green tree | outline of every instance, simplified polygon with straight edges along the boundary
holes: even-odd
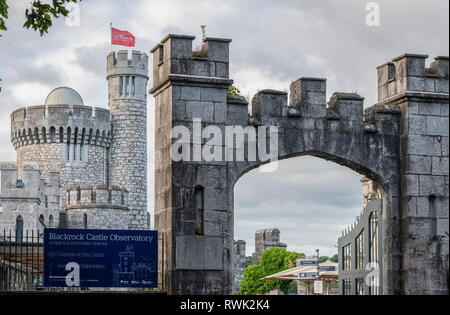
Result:
[[[338,263],[338,254],[336,254],[330,258],[330,262],[331,261],[335,263]]]
[[[35,31],[39,31],[41,36],[48,33],[48,29],[53,25],[53,19],[57,19],[62,16],[67,17],[69,13],[65,6],[68,3],[75,3],[83,1],[81,0],[52,0],[50,4],[42,3],[41,0],[35,0],[31,2],[30,8],[25,9],[25,22],[23,26],[28,29],[32,28]],[[7,0],[0,0],[0,31],[7,31],[6,21],[8,18],[8,9]]]
[[[281,248],[271,248],[265,251],[264,251],[260,259],[260,265],[251,265],[246,268],[244,272],[244,279],[241,283],[241,289],[235,294],[246,295],[260,294],[275,289],[279,289],[286,293],[292,288],[292,281],[282,280],[260,280],[264,277],[285,270],[295,267],[297,258],[304,255],[303,253],[290,252]]]
[[[319,263],[321,263],[325,262],[330,259],[328,256],[320,256],[319,259]]]

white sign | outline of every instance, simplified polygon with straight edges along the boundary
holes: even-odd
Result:
[[[314,293],[317,294],[322,294],[323,292],[323,281],[317,280],[315,281],[314,282]]]

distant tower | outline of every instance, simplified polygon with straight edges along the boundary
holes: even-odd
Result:
[[[107,58],[107,73],[109,100],[109,106],[111,115],[112,143],[110,150],[108,184],[123,187],[129,191],[130,229],[147,229],[147,118],[147,96],[148,66],[148,56],[144,53],[133,51],[131,60],[128,59],[128,53],[125,49],[116,53],[112,51]]]

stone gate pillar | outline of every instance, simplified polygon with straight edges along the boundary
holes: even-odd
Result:
[[[205,37],[201,51],[192,52],[192,43],[195,37],[176,35],[168,35],[153,50],[153,87],[150,92],[155,96],[155,227],[164,239],[164,247],[160,253],[161,279],[164,284],[164,289],[173,294],[230,294],[232,280],[232,237],[233,221],[227,197],[230,188],[226,182],[227,171],[225,162],[202,162],[198,160],[199,153],[195,147],[201,143],[201,136],[193,136],[193,132],[201,132],[200,129],[212,125],[222,128],[225,123],[227,107],[227,89],[233,81],[228,78],[229,60],[229,44],[232,40]],[[190,132],[187,140],[191,152],[177,152],[191,156],[191,162],[178,162],[171,159],[171,145],[175,140],[171,140],[171,129],[177,127]],[[201,123],[193,123],[201,118]]]
[[[402,181],[401,204],[402,224],[401,228],[402,266],[402,290],[404,294],[448,294],[449,226],[449,65],[449,57],[436,57],[429,68],[424,67],[427,55],[404,54],[383,65],[378,68],[378,102],[398,105],[402,112],[401,149],[401,173]]]

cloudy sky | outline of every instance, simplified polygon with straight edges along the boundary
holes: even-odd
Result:
[[[0,40],[0,74],[2,91],[0,95],[0,160],[15,160],[15,152],[9,141],[9,113],[18,107],[42,104],[47,94],[56,86],[70,86],[79,92],[87,105],[107,107],[107,87],[105,77],[105,58],[110,50],[109,22],[119,29],[127,29],[137,37],[136,49],[147,52],[168,33],[197,35],[196,45],[200,45],[201,25],[206,23],[208,36],[232,38],[231,51],[231,76],[244,95],[251,97],[257,90],[267,88],[287,90],[290,83],[301,76],[327,77],[328,95],[335,91],[356,92],[365,97],[365,107],[376,102],[376,67],[405,52],[430,54],[430,57],[449,54],[449,21],[447,0],[418,1],[414,0],[377,1],[380,7],[380,27],[368,27],[365,23],[367,1],[359,0],[226,0],[83,0],[80,6],[80,26],[67,26],[64,19],[57,21],[44,38],[37,33],[22,28],[25,10],[31,0],[9,0],[10,17],[7,23],[8,30]],[[254,248],[254,231],[259,228],[278,227],[282,232],[281,237],[290,249],[310,253],[318,247],[323,254],[332,255],[340,229],[351,223],[360,210],[360,175],[339,166],[313,158],[303,157],[282,162],[277,173],[261,174],[256,170],[243,177],[236,185],[236,238],[247,240],[249,255]],[[153,153],[149,149],[149,209],[153,212]],[[149,96],[149,146],[153,145],[153,100]]]

